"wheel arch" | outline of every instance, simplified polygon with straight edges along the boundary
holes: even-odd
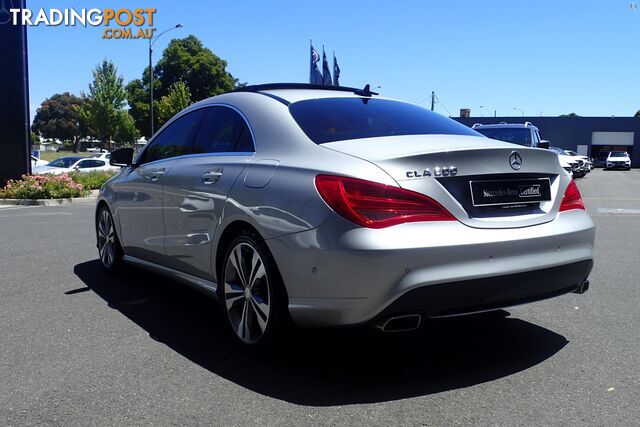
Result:
[[[220,235],[216,248],[214,263],[214,272],[216,281],[219,282],[222,264],[225,256],[227,247],[238,234],[243,231],[253,232],[264,241],[265,239],[257,229],[247,221],[241,220],[235,220],[226,226]]]

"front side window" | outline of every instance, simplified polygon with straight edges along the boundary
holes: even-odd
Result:
[[[47,166],[53,167],[68,168],[70,167],[79,160],[82,158],[80,157],[63,157],[55,160],[49,163]]]
[[[539,142],[540,142],[540,138],[539,134],[537,130],[534,130],[533,133],[533,137],[534,143],[534,144],[532,145],[537,147]]]
[[[344,97],[346,98],[332,98],[312,99],[295,102],[289,106],[289,110],[295,121],[311,140],[318,144],[336,141],[402,135],[449,134],[479,136],[477,132],[455,121],[423,108],[412,104],[396,101],[380,99],[358,98]]]
[[[184,115],[170,124],[158,135],[151,141],[139,160],[138,163],[143,164],[158,160],[179,156],[187,153],[187,147],[190,141],[190,136],[205,113],[204,109],[200,109]]]
[[[192,146],[190,152],[195,154],[200,153],[213,153],[249,151],[254,151],[252,138],[247,125],[241,115],[231,108],[217,106],[209,108]]]

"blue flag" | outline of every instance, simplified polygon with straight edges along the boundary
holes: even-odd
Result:
[[[340,85],[339,81],[340,73],[340,68],[338,65],[336,57],[334,51],[333,56],[333,84],[334,86],[338,86]]]
[[[309,83],[312,84],[323,85],[323,79],[321,74],[316,64],[320,59],[319,55],[311,44],[310,51],[310,72]]]
[[[322,80],[322,84],[324,85],[328,85],[328,86],[332,85],[332,79],[330,70],[325,52],[323,46],[323,65]]]

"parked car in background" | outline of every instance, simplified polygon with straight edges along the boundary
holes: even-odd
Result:
[[[541,140],[539,129],[529,122],[521,123],[507,123],[504,122],[496,124],[474,124],[471,128],[489,138],[529,147],[536,148],[549,148],[549,141]],[[570,176],[579,177],[584,176],[584,172],[581,167],[577,159],[573,159],[564,152],[561,157],[559,152],[555,154],[559,154],[559,161],[561,166]]]
[[[565,150],[561,148],[552,146],[548,149],[557,154],[560,161],[563,161],[571,165],[572,170],[572,174],[574,178],[582,178],[587,174],[586,167],[583,160],[575,158],[566,154]]]
[[[44,166],[48,164],[50,162],[43,160],[42,160],[32,155],[31,158],[31,163],[32,169],[35,167],[40,166]]]
[[[472,126],[473,129],[489,138],[534,148],[548,148],[548,141],[541,140],[539,129],[529,122],[521,123],[510,123],[503,122],[496,124],[481,124],[477,123]]]
[[[168,121],[134,159],[131,147],[111,152],[111,162],[125,169],[101,188],[95,214],[96,238],[99,257],[106,270],[113,271],[126,262],[161,272],[218,296],[229,331],[245,346],[259,346],[283,331],[290,319],[300,326],[372,325],[385,332],[417,329],[425,318],[460,315],[532,302],[570,292],[584,293],[593,262],[594,224],[586,212],[576,183],[563,172],[555,153],[492,140],[455,121],[410,103],[379,98],[368,89],[298,84],[277,84],[246,87],[193,104]]]
[[[584,163],[587,174],[588,173],[592,170],[594,165],[592,160],[590,157],[582,155],[579,154],[574,151],[570,150],[564,150],[565,154],[574,158],[578,160],[582,160]]]
[[[630,157],[628,153],[623,151],[613,151],[609,153],[609,154],[606,160],[605,169],[623,169],[630,170],[631,166],[631,161]]]
[[[119,170],[119,168],[110,165],[108,161],[99,159],[75,156],[60,157],[46,165],[33,168],[32,173],[35,174],[61,174],[67,172],[77,171],[82,172]]]
[[[102,153],[94,156],[91,158],[102,160],[109,162],[111,155],[109,152],[104,152]]]
[[[98,153],[107,153],[108,151],[108,150],[97,147],[91,147],[86,149],[87,152]]]

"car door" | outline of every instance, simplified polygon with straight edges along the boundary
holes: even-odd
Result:
[[[205,278],[211,278],[212,254],[212,239],[220,219],[226,198],[235,182],[254,153],[254,143],[249,125],[238,111],[226,106],[214,106],[208,108],[208,112],[194,138],[190,153],[179,160],[165,182],[164,218],[166,238],[165,243],[168,265],[176,269]]]
[[[183,115],[174,120],[150,141],[131,167],[126,169],[123,178],[113,185],[116,199],[117,215],[120,228],[119,236],[125,252],[128,255],[160,264],[165,260],[164,241],[165,233],[162,214],[164,181],[181,155],[185,154],[192,135],[204,113],[201,109]]]

